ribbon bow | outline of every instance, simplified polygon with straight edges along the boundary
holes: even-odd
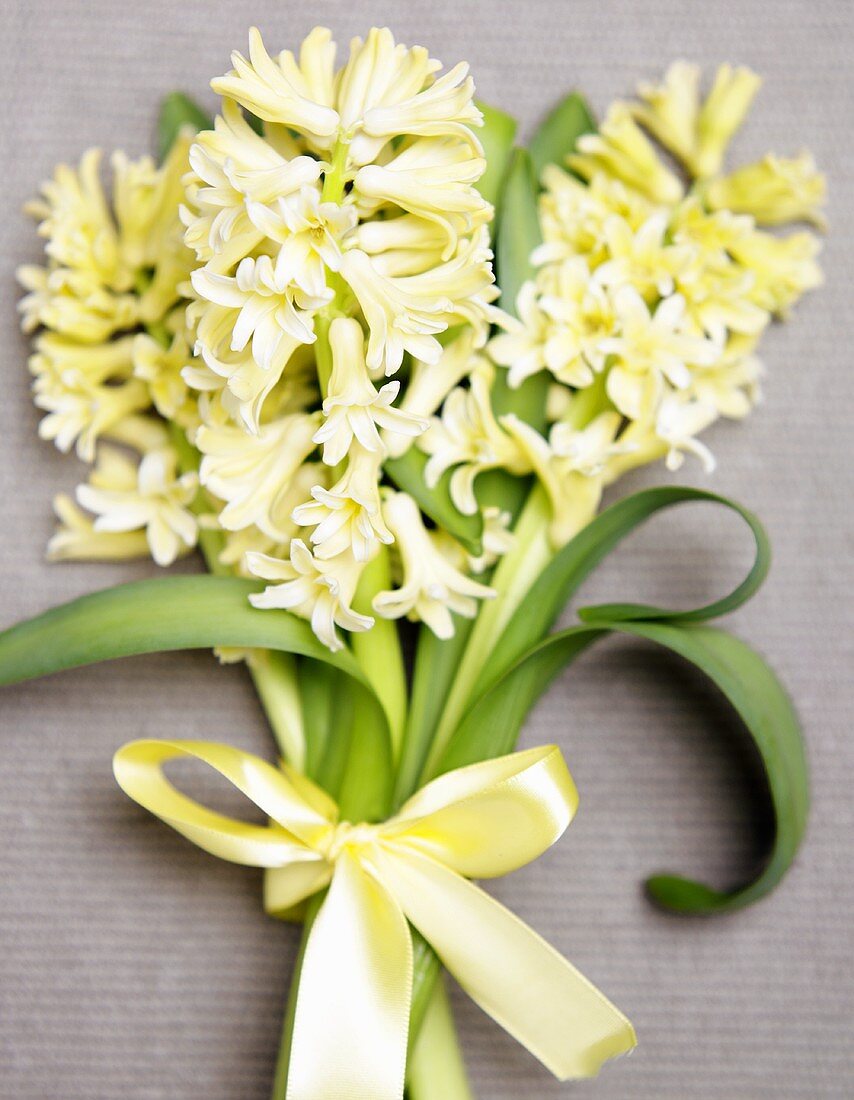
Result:
[[[206,742],[140,740],[122,747],[113,758],[118,784],[132,798],[203,849],[231,862],[275,869],[268,877],[265,906],[272,913],[282,913],[328,885],[329,889],[308,938],[296,1008],[287,1100],[397,1100],[403,1097],[413,965],[409,921],[433,947],[444,965],[476,1002],[560,1079],[593,1076],[604,1060],[630,1050],[636,1042],[632,1025],[595,987],[529,927],[468,880],[501,876],[534,860],[561,836],[577,808],[577,792],[558,748],[551,746],[527,750],[448,772],[416,793],[395,816],[377,825],[340,822],[336,803],[310,780],[284,764],[280,770],[257,757],[231,747]],[[196,759],[214,768],[265,812],[271,824],[252,825],[211,811],[178,791],[164,776],[162,765],[179,757]]]

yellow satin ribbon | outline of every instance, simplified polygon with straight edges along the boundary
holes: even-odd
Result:
[[[206,851],[236,863],[275,869],[267,875],[265,907],[278,916],[324,887],[330,886],[308,937],[297,1002],[286,1100],[399,1100],[403,1096],[413,967],[409,922],[422,934],[466,993],[561,1080],[594,1076],[604,1061],[635,1046],[633,1026],[591,983],[529,927],[468,880],[501,876],[534,860],[561,836],[577,809],[577,792],[559,750],[553,746],[532,749],[458,769],[435,780],[414,795],[395,816],[378,825],[341,823],[335,802],[312,782],[283,763],[281,770],[247,752],[209,742],[141,740],[122,747],[114,758],[115,779],[129,796]],[[179,757],[196,759],[214,768],[265,812],[271,824],[249,824],[212,811],[179,792],[163,775],[163,764]]]

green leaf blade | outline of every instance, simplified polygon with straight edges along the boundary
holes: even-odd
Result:
[[[810,803],[808,761],[799,721],[792,703],[780,680],[759,654],[739,638],[720,629],[694,623],[619,623],[617,629],[664,646],[702,671],[734,708],[758,750],[772,803],[775,821],[775,835],[767,862],[759,875],[743,886],[730,891],[716,891],[703,884],[667,873],[654,876],[647,881],[647,891],[658,904],[674,911],[701,915],[744,908],[770,893],[790,869],[805,833]]]
[[[732,592],[705,606],[683,611],[628,603],[612,604],[579,609],[581,621],[607,620],[612,622],[659,618],[683,622],[707,620],[735,610],[755,593],[766,577],[770,562],[770,545],[763,527],[753,513],[725,497],[689,487],[666,486],[641,491],[618,501],[602,512],[572,540],[558,552],[530,590],[528,597],[510,621],[495,645],[473,694],[475,699],[529,648],[546,635],[567,603],[583,582],[612,550],[642,524],[659,512],[679,504],[705,502],[731,510],[747,524],[755,543],[754,561],[746,577]]]
[[[495,207],[499,206],[504,182],[518,125],[517,120],[507,113],[478,100],[476,104],[484,116],[484,124],[477,132],[477,136],[482,145],[487,165],[485,172],[475,186],[484,198]]]
[[[537,181],[541,178],[544,168],[550,164],[564,165],[567,157],[575,150],[578,139],[585,134],[594,132],[597,127],[591,109],[582,95],[577,92],[573,92],[557,104],[538,129],[528,145],[533,168]]]
[[[501,290],[499,305],[509,314],[516,316],[518,294],[523,284],[534,276],[535,269],[531,261],[532,252],[542,241],[538,209],[538,187],[527,150],[517,148],[512,153],[503,189],[496,235],[495,263],[497,280]],[[512,412],[541,433],[546,427],[546,401],[550,378],[549,372],[541,371],[526,380],[513,390],[507,382],[507,368],[497,367],[492,392],[493,407],[497,416]],[[520,483],[520,479],[493,473],[486,482],[503,486],[512,481]],[[499,495],[493,491],[490,497],[491,504]],[[529,479],[521,481],[527,493]]]
[[[281,650],[324,661],[362,682],[361,670],[347,649],[332,654],[313,634],[308,623],[284,611],[255,609],[248,603],[248,594],[259,591],[264,585],[234,577],[195,576],[168,577],[130,583],[87,595],[0,632],[0,685],[10,684],[111,659],[164,651],[222,646]]]
[[[185,127],[191,128],[196,132],[213,128],[213,121],[207,112],[184,93],[176,91],[166,96],[162,101],[158,117],[157,132],[158,156],[161,161],[165,159],[181,130]]]
[[[528,712],[555,675],[596,641],[611,633],[628,634],[663,646],[700,670],[729,701],[758,750],[775,814],[775,836],[764,868],[750,881],[729,891],[717,891],[707,885],[670,874],[658,874],[647,881],[649,894],[660,906],[676,912],[705,915],[744,908],[771,892],[791,868],[804,834],[809,808],[809,779],[805,749],[797,715],[780,681],[758,653],[741,640],[717,628],[691,622],[610,622],[603,620],[575,626],[551,636],[528,650],[468,711],[442,757],[439,773],[511,751]]]

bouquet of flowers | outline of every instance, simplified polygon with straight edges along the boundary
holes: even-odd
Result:
[[[773,673],[748,645],[708,623],[749,599],[765,577],[770,550],[761,524],[746,508],[704,490],[671,486],[637,492],[601,510],[603,492],[629,470],[659,460],[675,471],[689,454],[711,472],[715,461],[702,435],[718,417],[745,418],[760,397],[759,341],[766,327],[821,281],[814,233],[771,231],[795,220],[820,225],[824,183],[808,154],[724,170],[724,155],[759,86],[755,73],[722,65],[703,99],[698,67],[682,62],[596,122],[578,93],[561,100],[526,148],[514,148],[515,120],[476,100],[466,64],[444,71],[424,48],[399,45],[385,28],[354,39],[340,68],[330,30],[315,28],[295,53],[269,54],[257,29],[213,87],[223,101],[214,121],[182,93],[169,95],[160,110],[160,159],[111,156],[111,192],[104,191],[98,150],[59,168],[29,208],[46,243],[46,265],[21,268],[23,324],[35,341],[30,366],[42,437],[92,465],[75,498],[58,496],[51,559],[116,559],[148,554],[163,568],[198,546],[209,573],[142,581],[87,596],[0,633],[0,683],[133,653],[206,647],[251,673],[281,757],[274,764],[222,744],[171,739],[130,742],[115,754],[114,775],[127,794],[210,854],[264,869],[265,910],[304,929],[273,1091],[275,1100],[455,1100],[470,1096],[440,974],[443,966],[495,1020],[561,1079],[589,1076],[636,1042],[629,1020],[542,939],[471,881],[503,875],[534,859],[560,837],[576,810],[577,792],[556,746],[514,751],[527,712],[557,672],[596,640],[616,632],[656,642],[697,666],[729,699],[760,750],[777,824],[769,860],[754,880],[725,893],[669,874],[649,879],[649,894],[666,908],[702,914],[744,906],[772,890],[794,858],[805,824],[808,795],[802,738],[790,702]],[[661,509],[696,500],[736,511],[755,537],[756,558],[743,583],[714,603],[685,611],[626,602],[584,608],[569,628],[553,630],[562,609],[592,570],[626,535]],[[182,757],[217,770],[263,812],[267,824],[235,820],[198,803],[167,780],[164,765]]]

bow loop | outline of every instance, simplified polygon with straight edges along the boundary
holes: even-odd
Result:
[[[607,999],[530,928],[468,880],[503,874],[535,859],[563,833],[577,808],[577,792],[557,747],[546,746],[465,767],[440,777],[410,799],[395,817],[379,825],[339,822],[337,805],[311,781],[284,765],[280,770],[254,756],[226,746],[190,741],[138,741],[121,748],[114,758],[115,776],[126,793],[203,849],[228,860],[267,868],[265,906],[279,916],[329,884],[306,945],[296,1011],[286,1100],[402,1100],[414,963],[408,921],[432,944],[442,962],[478,1004],[560,1078],[593,1076],[604,1060],[631,1049],[635,1041],[631,1024]],[[213,812],[179,792],[163,775],[163,764],[179,756],[210,764],[273,819],[269,825],[253,825]]]
[[[139,740],[126,745],[115,754],[113,765],[118,784],[139,803],[204,850],[232,862],[261,867],[279,867],[295,861],[319,859],[311,844],[329,832],[330,823],[284,773],[260,758],[228,746],[206,742]],[[212,767],[274,821],[267,825],[252,824],[210,810],[175,788],[161,771],[165,763],[178,758],[195,759]]]
[[[578,806],[578,793],[558,748],[552,745],[530,749],[457,769],[430,782],[405,803],[398,814],[382,827],[382,836],[416,849],[468,878],[491,878],[506,874],[536,859],[563,834]]]

